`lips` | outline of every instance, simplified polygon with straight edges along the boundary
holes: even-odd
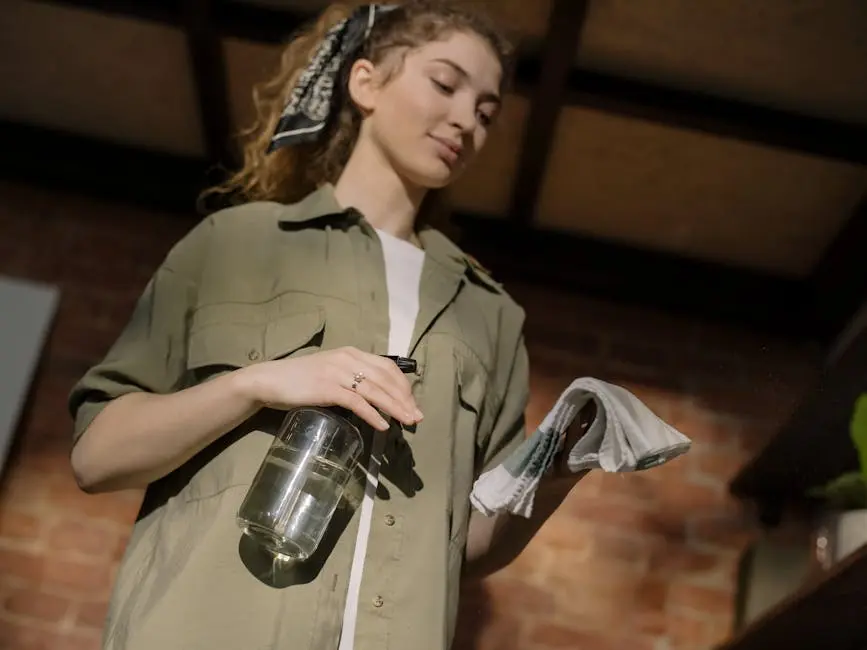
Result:
[[[461,156],[463,149],[462,145],[459,144],[447,139],[435,136],[431,136],[438,146],[438,150],[442,158],[451,165],[455,164]]]

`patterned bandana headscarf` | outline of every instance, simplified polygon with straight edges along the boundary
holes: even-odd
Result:
[[[294,86],[268,147],[269,153],[279,148],[306,142],[315,142],[323,132],[336,107],[342,75],[346,64],[355,60],[369,35],[375,22],[382,14],[395,9],[396,5],[367,4],[356,9],[349,18],[343,20],[329,30]]]

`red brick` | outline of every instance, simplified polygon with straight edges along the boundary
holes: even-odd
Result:
[[[0,648],[5,650],[98,650],[101,646],[100,637],[92,633],[88,634],[78,634],[74,632],[61,632],[46,628],[42,625],[20,620],[14,621],[5,621],[0,618]]]
[[[0,617],[0,648],[11,650],[58,650],[60,637],[54,632],[42,626],[35,626],[30,622],[18,620],[13,621]]]
[[[732,611],[734,597],[730,590],[715,589],[679,582],[674,582],[671,587],[669,594],[669,604],[674,607],[712,616],[716,616]]]
[[[711,647],[717,642],[723,640],[718,637],[713,620],[706,618],[702,619],[675,612],[666,614],[666,623],[665,636],[673,650],[692,650]]]
[[[593,530],[592,526],[561,508],[553,514],[539,530],[531,541],[532,545],[544,545],[556,553],[567,552],[571,555],[586,556],[591,552]]]
[[[0,483],[0,502],[7,508],[22,512],[33,513],[40,513],[47,500],[48,485],[39,475],[22,466],[17,465],[17,460],[15,465],[10,466],[8,472]]]
[[[693,516],[688,523],[689,536],[690,540],[705,547],[713,547],[740,551],[757,536],[759,528],[755,523],[742,514],[724,509],[716,513]]]
[[[87,563],[70,560],[63,560],[49,557],[44,560],[44,585],[54,591],[92,597],[109,594],[113,577],[113,566],[107,562],[93,562]]]
[[[672,578],[682,575],[702,575],[723,572],[727,571],[731,565],[730,557],[722,555],[718,552],[699,550],[680,545],[660,546],[655,549],[650,562],[650,571],[661,576],[667,576]]]
[[[47,533],[47,542],[49,550],[56,556],[61,555],[78,554],[100,558],[114,558],[118,542],[118,533],[113,530],[108,530],[98,522],[80,518],[76,519],[64,518],[50,527]]]
[[[43,557],[39,554],[29,551],[4,549],[0,548],[0,582],[5,578],[12,578],[24,581],[30,584],[38,584],[41,580],[43,568]]]
[[[70,445],[69,439],[61,439],[50,429],[42,429],[42,433],[48,433],[48,435],[40,435],[36,432],[29,431],[21,447],[21,455],[19,459],[19,464],[22,469],[35,475],[39,475],[43,485],[51,489],[50,482],[61,481],[73,482],[73,477],[69,461]]]
[[[502,572],[509,576],[521,576],[522,578],[531,579],[536,576],[543,574],[549,566],[553,564],[555,560],[555,551],[549,547],[540,540],[533,538],[523,550]]]
[[[495,617],[465,616],[462,612],[459,616],[452,650],[525,650],[521,635],[522,627],[521,622],[517,617],[505,615]]]
[[[655,549],[661,543],[659,539],[641,533],[626,530],[618,531],[611,531],[597,528],[593,535],[592,557],[589,562],[618,562],[637,569],[644,569]]]
[[[40,522],[38,518],[32,515],[2,507],[2,502],[0,502],[0,539],[16,541],[32,541],[38,538],[40,531]]]
[[[587,629],[569,627],[561,624],[543,623],[534,627],[529,636],[530,646],[536,650],[573,649],[590,650],[653,650],[654,644],[652,640],[648,638],[643,639],[632,636],[618,636],[616,631],[603,632]]]
[[[554,596],[551,590],[540,588],[530,584],[519,578],[515,578],[499,574],[486,579],[485,584],[488,611],[505,615],[516,612],[521,612],[525,615],[543,614],[551,610],[554,606]]]
[[[580,498],[570,499],[561,506],[565,512],[581,521],[619,527],[633,527],[642,531],[652,527],[653,513],[648,508],[630,501],[618,500],[609,498],[603,493],[598,496],[590,495],[580,495]]]
[[[607,497],[607,495],[602,494],[597,497],[582,498],[567,502],[562,507],[564,511],[581,520],[592,523],[660,537],[664,539],[681,540],[685,538],[685,523],[682,513],[678,512],[667,503],[661,504],[667,507],[656,509],[650,504],[643,504],[635,501]]]
[[[720,414],[712,410],[695,403],[684,402],[674,408],[668,421],[672,426],[691,439],[696,446],[731,449],[736,448],[743,429],[743,421],[734,417]]]
[[[3,600],[3,608],[7,613],[49,623],[59,623],[70,609],[71,603],[68,599],[40,592],[34,589],[14,589]]]
[[[112,559],[119,562],[124,556],[130,538],[131,530],[118,535],[113,552]]]
[[[731,480],[747,461],[748,457],[741,449],[731,450],[719,450],[700,448],[687,455],[690,465],[690,475],[722,485],[727,486]]]
[[[127,528],[133,525],[139,507],[140,493],[136,492],[110,493],[93,495],[82,492],[71,479],[69,481],[50,486],[48,495],[53,508],[61,512],[75,512],[85,517],[119,524],[123,528]]]
[[[660,489],[659,482],[671,474],[660,473],[668,466],[662,466],[651,471],[624,474],[616,473],[599,472],[600,480],[600,492],[607,498],[613,499],[618,497],[647,505],[653,504],[659,497],[658,493]]]
[[[56,644],[51,650],[98,650],[102,647],[100,635],[84,635],[78,636],[70,633],[59,635]]]
[[[75,622],[76,628],[81,628],[87,630],[92,630],[101,631],[104,625],[105,618],[107,614],[108,603],[103,601],[86,601],[78,604]]]
[[[685,519],[691,514],[712,512],[723,507],[729,497],[724,489],[720,486],[710,486],[693,483],[681,483],[669,482],[661,484],[657,506],[660,511]]]

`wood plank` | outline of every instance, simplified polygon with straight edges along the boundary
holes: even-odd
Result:
[[[817,647],[838,650],[863,650],[867,645],[867,623],[865,617],[865,586],[867,582],[867,545],[841,562],[826,575],[807,584],[793,596],[789,597],[720,646],[716,650],[769,650],[777,648],[791,650],[812,650]]]
[[[569,74],[568,91],[562,100],[567,105],[586,107],[625,117],[640,119],[684,129],[694,129],[717,135],[807,154],[867,165],[867,126],[801,115],[788,111],[622,77],[584,68],[573,68]],[[232,2],[221,2],[214,6],[214,19],[222,36],[272,44],[284,43],[311,16],[294,10]],[[43,0],[43,1],[179,26],[183,23],[177,3],[168,0]],[[538,56],[525,52],[516,65],[517,91],[528,96],[534,92],[544,73]]]
[[[541,71],[539,79],[531,93],[531,99],[516,171],[511,201],[510,216],[516,223],[529,224],[532,220],[546,173],[550,153],[556,131],[573,57],[578,48],[581,33],[587,14],[587,0],[555,0],[550,12],[547,33],[541,56]]]
[[[208,0],[183,0],[182,7],[187,46],[196,89],[198,111],[204,139],[206,155],[209,161],[216,165],[220,164],[231,167],[238,163],[236,153],[231,145],[232,120],[230,114],[225,58],[221,37],[212,20],[212,2]]]

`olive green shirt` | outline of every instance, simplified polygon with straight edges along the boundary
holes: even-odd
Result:
[[[418,361],[418,372],[408,376],[425,419],[413,430],[393,426],[389,433],[362,580],[355,643],[356,650],[446,650],[453,636],[470,509],[469,493],[478,474],[499,462],[524,439],[524,412],[528,396],[528,362],[522,334],[524,312],[480,266],[437,231],[428,228],[419,234],[426,253],[420,288],[420,308],[409,355]],[[386,354],[389,328],[384,261],[378,235],[357,211],[340,208],[328,184],[293,206],[262,201],[220,211],[202,221],[170,251],[143,293],[125,330],[102,362],[86,373],[69,397],[77,439],[108,401],[130,392],[170,393],[251,364],[345,346]],[[318,551],[306,563],[275,562],[243,535],[235,522],[236,512],[285,414],[265,409],[173,472],[150,486],[116,579],[104,633],[105,647],[114,650],[336,650],[357,530],[363,476],[355,478]]]

